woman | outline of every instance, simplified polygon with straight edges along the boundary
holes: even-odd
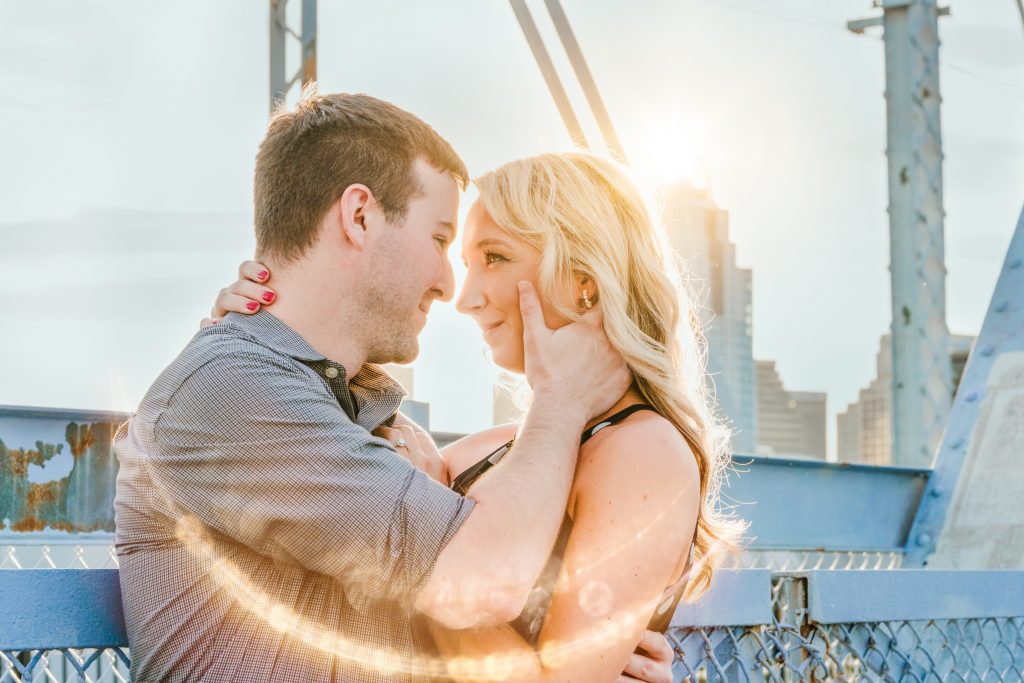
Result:
[[[705,355],[698,317],[676,275],[672,254],[636,188],[621,169],[609,161],[584,153],[545,154],[512,162],[474,181],[480,196],[470,209],[461,246],[467,276],[456,306],[479,324],[497,365],[512,373],[524,374],[523,325],[518,306],[518,281],[529,280],[540,294],[546,325],[554,329],[579,319],[586,310],[599,307],[608,337],[628,362],[634,378],[632,386],[607,413],[589,423],[582,437],[578,463],[561,536],[523,614],[514,623],[497,628],[457,631],[434,629],[441,652],[453,658],[453,676],[471,678],[471,671],[460,671],[458,662],[498,652],[538,652],[532,671],[515,671],[514,680],[612,681],[628,662],[647,625],[663,632],[680,595],[692,600],[707,589],[721,552],[734,550],[744,525],[717,510],[719,482],[728,463],[727,432],[714,414],[704,363]],[[497,462],[515,439],[516,425],[504,425],[465,438],[442,450],[447,482],[464,493]],[[215,319],[228,311],[252,313],[274,297],[256,276],[223,291],[214,310]],[[395,428],[382,433],[396,443],[403,433]]]

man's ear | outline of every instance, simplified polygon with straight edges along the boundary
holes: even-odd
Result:
[[[341,239],[360,250],[365,246],[367,237],[366,218],[367,212],[375,206],[375,201],[372,193],[369,188],[361,184],[354,184],[347,187],[331,209],[333,228],[339,232]]]

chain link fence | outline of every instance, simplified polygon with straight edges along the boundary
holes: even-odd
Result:
[[[807,578],[776,575],[772,583],[772,618],[769,624],[696,629],[676,628],[668,634],[676,653],[675,680],[690,683],[710,681],[735,682],[896,682],[994,681],[1019,683],[1024,680],[1024,613],[1019,617],[992,617],[953,619],[924,619],[823,624],[814,622],[807,608]]]
[[[767,623],[698,628],[675,627],[667,635],[677,654],[674,680],[692,683],[710,681],[736,682],[903,681],[1024,681],[1024,615],[951,619],[940,618],[833,623],[816,623],[808,606],[808,578],[777,572],[771,581],[771,618]],[[78,681],[115,683],[129,681],[129,654],[126,648],[98,650],[59,650],[23,652],[0,652],[0,683],[32,683]],[[899,564],[889,553],[840,553],[762,552],[746,554],[739,563],[746,568],[771,565],[776,572],[811,569],[877,571],[879,582],[894,572],[884,571]],[[4,548],[0,569],[117,567],[113,546],[10,545]],[[927,606],[928,594],[918,596]],[[835,599],[857,599],[843,594]]]

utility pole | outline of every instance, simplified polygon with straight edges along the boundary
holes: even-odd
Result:
[[[939,8],[935,0],[876,0],[875,5],[883,10],[883,16],[847,22],[849,30],[857,34],[872,26],[882,26],[885,53],[888,181],[891,264],[893,399],[892,431],[894,464],[928,468],[941,440],[952,399],[951,367],[945,305],[944,221],[938,47],[938,17],[949,13],[948,8]]]
[[[317,6],[317,0],[301,0],[301,31],[297,32],[288,26],[286,12],[289,0],[270,0],[269,15],[269,110],[271,114],[279,104],[284,101],[296,82],[301,82],[303,87],[307,84],[316,80]],[[286,74],[286,55],[289,38],[299,42],[301,49],[301,64],[299,70],[289,78]]]

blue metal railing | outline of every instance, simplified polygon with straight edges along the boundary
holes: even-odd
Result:
[[[680,605],[668,634],[678,656],[674,669],[676,681],[932,681],[961,680],[1024,681],[1024,571],[950,572],[915,570],[850,572],[843,571],[771,572],[764,570],[722,570],[709,593],[696,603]],[[130,657],[122,618],[117,570],[38,570],[34,571],[0,571],[0,603],[12,609],[0,634],[0,681],[87,680],[127,680]]]

